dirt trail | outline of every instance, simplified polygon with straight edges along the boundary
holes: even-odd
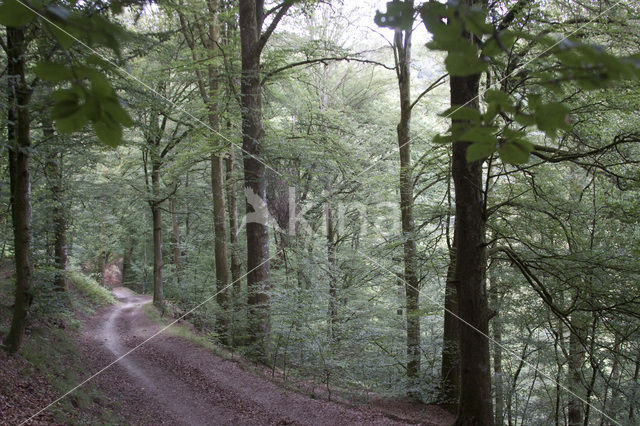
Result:
[[[93,380],[114,404],[114,410],[122,413],[131,424],[219,425],[223,424],[246,425],[336,425],[340,424],[387,425],[403,424],[372,410],[361,410],[326,401],[317,400],[286,390],[267,380],[241,368],[238,364],[219,357],[210,351],[183,339],[165,334],[159,334]],[[149,296],[138,295],[123,287],[116,287],[113,291],[121,303],[107,308],[87,321],[82,344],[89,363],[95,372],[145,340],[160,329],[144,314],[143,305],[150,302]],[[441,418],[422,424],[445,424]]]

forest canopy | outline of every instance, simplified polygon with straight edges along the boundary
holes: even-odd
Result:
[[[34,313],[53,294],[69,294],[69,277],[81,270],[104,282],[105,270],[112,264],[120,265],[122,284],[139,293],[149,293],[158,312],[189,321],[209,341],[282,373],[338,391],[367,392],[443,406],[456,415],[456,425],[533,424],[636,424],[639,415],[640,327],[639,198],[640,2],[500,0],[427,1],[197,0],[144,2],[63,2],[4,0],[0,4],[2,84],[0,131],[0,226],[4,230],[0,260],[15,271],[10,326],[0,329],[4,349],[18,354]]]

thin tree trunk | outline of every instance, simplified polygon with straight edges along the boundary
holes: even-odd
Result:
[[[635,362],[635,366],[632,383],[633,385],[630,401],[629,408],[629,413],[628,418],[631,424],[634,422],[635,418],[637,391],[637,385],[639,377],[640,369],[640,350],[639,348],[637,357]]]
[[[265,166],[261,159],[264,133],[262,121],[262,89],[260,79],[260,25],[263,13],[261,1],[247,0],[240,0],[239,6],[242,67],[241,92],[242,107],[243,153],[245,191],[266,203],[266,185]],[[250,342],[254,347],[258,358],[264,360],[269,359],[269,353],[271,328],[269,291],[271,287],[270,276],[268,219],[266,208],[257,212],[247,199],[246,214],[253,214],[255,219],[246,224],[247,248],[247,282],[250,328],[249,332]]]
[[[211,159],[211,170],[213,199],[215,242],[215,255],[216,271],[217,293],[216,299],[221,311],[217,318],[217,332],[221,343],[225,345],[229,344],[228,333],[228,287],[230,282],[229,269],[227,254],[228,249],[227,244],[227,233],[225,208],[224,171],[223,158],[212,154]]]
[[[560,417],[563,411],[561,407],[562,403],[561,399],[562,391],[561,384],[563,369],[563,364],[560,356],[563,352],[564,342],[564,331],[563,322],[558,319],[557,321],[559,327],[554,339],[554,352],[556,361],[555,394],[554,419],[556,426],[560,426]],[[554,324],[551,321],[550,324]]]
[[[178,219],[177,217],[176,196],[174,195],[169,198],[169,213],[171,217],[171,227],[172,231],[170,240],[172,257],[171,261],[175,268],[176,280],[179,285],[181,282],[181,271],[180,240]]]
[[[571,328],[569,338],[568,373],[569,387],[573,392],[579,396],[583,394],[582,369],[585,351],[583,346],[581,336],[577,333],[580,333],[582,329],[581,319],[577,318],[580,314],[574,313],[571,317]],[[570,394],[568,404],[568,416],[569,426],[582,426],[584,421],[584,408],[582,400],[578,397]]]
[[[99,255],[99,269],[101,284],[104,287],[106,283],[105,281],[106,261],[107,255],[106,251],[102,251]]]
[[[189,250],[190,238],[191,218],[191,214],[188,202],[185,207],[186,212],[185,215],[185,235],[184,244],[182,252],[183,258],[183,263],[185,266],[189,264]],[[190,182],[189,177],[189,173],[187,170],[185,178],[185,189],[189,187]]]
[[[57,290],[66,292],[67,284],[66,280],[67,262],[68,264],[67,253],[66,232],[67,228],[64,205],[63,194],[63,185],[62,168],[63,154],[50,150],[45,167],[47,182],[52,196],[53,204],[52,213],[54,233],[54,264],[57,271],[54,280],[54,285]],[[53,127],[53,123],[48,119],[42,119],[43,133],[49,145],[53,145],[55,134]]]
[[[442,367],[441,367],[443,399],[447,406],[451,406],[457,409],[457,403],[459,395],[460,370],[459,359],[459,325],[456,316],[458,312],[456,284],[455,279],[455,237],[449,254],[450,258],[447,273],[447,279],[445,291],[444,308],[443,342],[442,353]]]
[[[217,332],[221,343],[225,345],[229,344],[228,329],[228,295],[227,288],[230,282],[227,240],[228,235],[227,230],[223,158],[219,155],[211,154],[211,174],[215,236],[215,253],[217,294],[216,299],[221,311],[217,318]],[[214,65],[208,65],[208,72],[209,79],[208,86],[209,125],[213,131],[212,137],[218,134],[220,129],[219,112],[217,105],[219,94],[218,73]],[[217,51],[220,41],[220,30],[218,18],[218,0],[208,0],[209,12],[209,37],[206,43],[211,56]]]
[[[227,194],[229,222],[229,235],[231,259],[231,275],[235,298],[238,299],[241,293],[242,283],[242,261],[240,251],[238,236],[239,231],[238,218],[237,200],[235,179],[233,175],[235,160],[233,148],[226,159],[226,172]]]
[[[8,119],[7,126],[8,132],[9,166],[14,244],[14,253],[16,272],[16,291],[11,325],[9,333],[2,343],[8,352],[15,353],[20,347],[24,337],[28,312],[33,299],[31,289],[33,277],[33,268],[31,256],[32,236],[31,228],[30,171],[29,163],[30,141],[30,133],[29,104],[30,92],[25,79],[25,68],[26,46],[24,28],[6,28],[7,33]]]
[[[457,294],[455,276],[456,250],[456,244],[455,231],[452,239],[450,233],[450,227],[451,217],[449,214],[447,218],[446,232],[447,244],[449,251],[449,263],[447,271],[444,305],[443,336],[441,378],[442,398],[446,405],[452,412],[456,412],[459,394],[460,373],[458,341],[459,343],[459,324],[456,315],[458,315]],[[447,184],[447,199],[450,212],[452,203],[451,184],[451,179],[449,178]]]
[[[327,201],[326,206],[326,223],[327,235],[326,239],[327,247],[327,260],[329,272],[328,274],[329,284],[329,304],[328,309],[330,337],[335,340],[337,336],[338,310],[338,298],[337,294],[338,286],[336,273],[337,273],[336,247],[335,234],[335,225],[333,221],[333,213],[331,204]]]
[[[152,199],[151,204],[153,235],[153,300],[153,304],[162,310],[164,302],[162,274],[163,263],[162,254],[162,222],[160,204],[159,200],[160,196],[160,178],[159,173],[160,163],[154,159],[152,162],[152,171],[151,175],[152,181]]]
[[[495,343],[493,357],[495,384],[494,383],[495,395],[495,422],[496,426],[503,426],[504,410],[504,389],[502,363],[502,323],[499,312],[493,317],[492,322],[493,339]],[[492,280],[490,297],[492,298],[492,309],[499,311],[498,300],[498,292],[496,286],[496,281]]]
[[[122,273],[121,278],[122,276],[121,283],[124,286],[126,286],[129,280],[129,276],[131,273],[131,258],[133,251],[133,242],[131,238],[127,238],[127,246],[126,246],[123,254]]]
[[[414,200],[411,155],[410,131],[411,113],[410,69],[411,53],[411,30],[404,31],[396,30],[395,35],[395,47],[397,54],[397,62],[396,66],[400,100],[400,120],[397,126],[397,135],[400,159],[400,175],[399,180],[402,233],[404,253],[404,272],[406,303],[406,329],[407,377],[409,381],[407,392],[408,396],[418,397],[417,382],[420,371],[420,359],[421,355],[420,344],[419,282],[417,271],[415,232],[413,213],[413,204]],[[413,1],[406,1],[409,5],[413,6]]]
[[[456,425],[494,425],[492,404],[489,343],[487,338],[488,332],[488,310],[485,277],[486,271],[485,216],[482,186],[482,161],[466,162],[466,151],[470,143],[459,139],[460,129],[455,127],[452,158],[452,173],[455,191],[456,207],[455,227],[456,249],[455,280],[457,288],[459,316],[462,320],[459,329],[460,369],[460,396]],[[451,106],[464,106],[478,110],[479,73],[468,76],[450,76]],[[467,0],[469,7],[479,3],[474,0]],[[455,124],[465,124],[457,120],[453,120]]]

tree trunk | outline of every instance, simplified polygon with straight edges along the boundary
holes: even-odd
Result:
[[[105,276],[107,255],[106,251],[102,251],[99,255],[99,265],[100,283],[103,287],[106,285]]]
[[[217,294],[216,299],[221,311],[217,318],[217,332],[221,343],[225,345],[229,344],[228,335],[228,287],[230,282],[229,271],[229,265],[227,255],[227,234],[225,206],[224,173],[223,158],[212,154],[211,159],[211,168],[214,216],[215,248],[216,277],[217,287]]]
[[[461,133],[459,128],[454,128],[454,137],[452,159],[452,174],[454,183],[456,204],[455,228],[456,248],[455,278],[458,298],[458,310],[461,320],[459,329],[460,369],[460,394],[456,425],[494,425],[491,390],[490,361],[488,334],[488,310],[485,278],[486,268],[485,221],[484,201],[482,190],[482,161],[466,162],[466,152],[469,142],[457,139]],[[478,109],[479,74],[461,77],[450,76],[451,106],[463,106]],[[453,120],[455,124],[465,124],[457,120]],[[470,6],[477,2],[469,0]]]
[[[171,226],[172,230],[170,243],[172,256],[171,260],[173,265],[174,265],[177,283],[180,284],[181,282],[181,270],[180,247],[180,242],[179,227],[176,208],[176,199],[175,194],[169,198],[169,211],[171,218]]]
[[[442,381],[442,394],[444,402],[447,406],[457,408],[459,393],[460,372],[459,357],[459,326],[458,319],[454,316],[458,314],[457,295],[455,277],[455,264],[456,260],[455,251],[455,236],[450,251],[450,258],[447,273],[447,279],[445,291],[444,308],[443,342],[442,353],[442,365],[441,369]]]
[[[131,258],[133,251],[133,242],[131,238],[127,238],[127,245],[125,248],[123,255],[122,267],[121,282],[122,285],[125,286],[127,285],[129,280],[129,276],[131,273]]]
[[[237,200],[235,179],[233,175],[235,160],[235,156],[232,148],[226,160],[226,178],[229,222],[229,235],[231,259],[231,276],[233,284],[234,294],[236,299],[240,297],[242,286],[242,261],[240,251],[238,236],[239,231],[238,218]]]
[[[242,67],[241,92],[242,106],[243,154],[245,191],[266,203],[266,185],[265,166],[261,159],[264,131],[262,123],[262,91],[260,76],[259,16],[262,16],[262,1],[240,0],[239,6]],[[271,287],[270,276],[268,218],[266,208],[257,212],[247,199],[246,212],[253,215],[254,219],[246,224],[247,248],[247,282],[250,328],[249,333],[250,343],[255,346],[256,354],[259,359],[265,360],[269,358],[270,334],[270,300],[269,291]]]
[[[8,132],[9,166],[13,229],[14,235],[14,253],[16,272],[16,291],[11,325],[9,333],[2,343],[8,352],[15,353],[21,346],[25,332],[27,316],[33,297],[31,290],[33,275],[33,268],[31,256],[32,237],[31,228],[30,171],[29,163],[30,147],[30,133],[29,104],[30,92],[25,79],[25,62],[26,48],[24,28],[15,28],[7,27],[7,43],[8,117],[7,126]]]
[[[326,206],[326,221],[327,235],[326,239],[327,247],[327,264],[329,271],[328,275],[329,283],[329,304],[328,309],[330,337],[335,340],[337,336],[338,311],[337,280],[337,263],[335,249],[336,251],[335,230],[335,226],[333,222],[333,213],[331,204],[327,201]]]
[[[54,149],[50,150],[45,167],[46,176],[48,185],[51,192],[53,204],[52,213],[54,233],[54,264],[57,271],[54,280],[54,285],[57,290],[62,291],[66,291],[67,285],[66,280],[67,262],[68,264],[67,253],[66,233],[67,228],[64,205],[63,194],[63,187],[62,166],[63,156],[62,152],[58,152],[54,145]],[[53,123],[48,119],[42,119],[43,133],[48,142],[48,146],[52,146],[56,136],[53,127]]]
[[[504,389],[502,363],[502,323],[499,313],[494,316],[492,320],[493,339],[495,343],[494,347],[493,360],[495,382],[494,386],[495,390],[495,422],[496,426],[503,426],[504,410]],[[492,308],[498,312],[500,309],[498,299],[498,292],[496,286],[496,280],[491,280],[491,287]]]
[[[228,295],[227,288],[230,282],[228,257],[226,211],[225,200],[224,169],[223,158],[219,155],[211,154],[211,176],[213,200],[215,243],[215,253],[217,294],[216,299],[221,312],[217,317],[217,332],[221,343],[225,345],[229,344],[228,331]],[[220,126],[219,111],[217,105],[219,95],[218,72],[214,65],[210,64],[208,69],[209,82],[208,87],[208,95],[209,123],[212,130],[212,139],[219,134]],[[208,0],[209,12],[209,38],[207,42],[209,53],[212,57],[219,47],[220,43],[220,31],[218,19],[218,0]]]
[[[152,199],[151,204],[153,235],[153,258],[154,262],[153,273],[153,304],[162,310],[164,302],[162,274],[163,263],[162,254],[162,222],[160,204],[159,200],[160,194],[160,178],[159,174],[160,162],[154,159],[152,162]]]
[[[397,53],[397,62],[396,67],[399,90],[401,115],[397,128],[397,137],[400,159],[400,174],[399,178],[400,194],[401,222],[404,253],[404,274],[406,301],[406,335],[407,371],[408,384],[407,395],[411,397],[418,397],[417,382],[420,371],[420,359],[421,355],[420,342],[419,285],[416,256],[415,228],[413,216],[413,204],[414,200],[411,155],[410,131],[411,111],[410,71],[411,49],[411,30],[404,31],[396,30],[395,35],[395,41],[394,46]],[[413,6],[413,1],[407,1],[407,3]]]
[[[639,348],[635,363],[635,367],[633,376],[632,385],[633,386],[630,399],[629,409],[629,413],[628,418],[630,423],[633,423],[635,419],[636,404],[637,392],[637,385],[639,377],[640,369],[640,350]]]
[[[568,371],[569,389],[579,396],[569,395],[568,408],[568,422],[569,426],[582,426],[584,421],[584,408],[582,400],[578,397],[583,394],[584,385],[582,379],[582,369],[585,351],[583,346],[581,337],[578,333],[582,331],[582,323],[578,317],[580,313],[574,313],[571,317],[571,327],[569,338]]]
[[[451,236],[451,216],[449,212],[447,216],[446,231],[446,239],[449,252],[449,263],[447,271],[444,304],[443,337],[441,376],[442,399],[451,412],[456,412],[459,394],[460,371],[458,342],[459,338],[459,331],[457,295],[455,276],[456,250],[456,244],[455,231],[452,239]],[[449,177],[447,181],[447,200],[450,213],[453,202],[451,191],[451,178]]]

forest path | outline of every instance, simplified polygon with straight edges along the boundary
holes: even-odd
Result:
[[[118,362],[93,380],[106,396],[115,403],[115,411],[119,412],[132,424],[218,425],[224,424],[261,425],[330,425],[345,424],[388,425],[403,424],[372,410],[361,410],[326,401],[314,399],[284,389],[268,380],[243,369],[237,363],[221,358],[208,350],[182,338],[163,333],[150,340]],[[136,294],[122,287],[115,287],[114,293],[121,303],[107,307],[87,321],[81,343],[92,370],[97,371],[147,339],[159,330],[159,326],[149,319],[142,308],[151,301],[149,296]],[[444,424],[437,421],[428,424]]]

